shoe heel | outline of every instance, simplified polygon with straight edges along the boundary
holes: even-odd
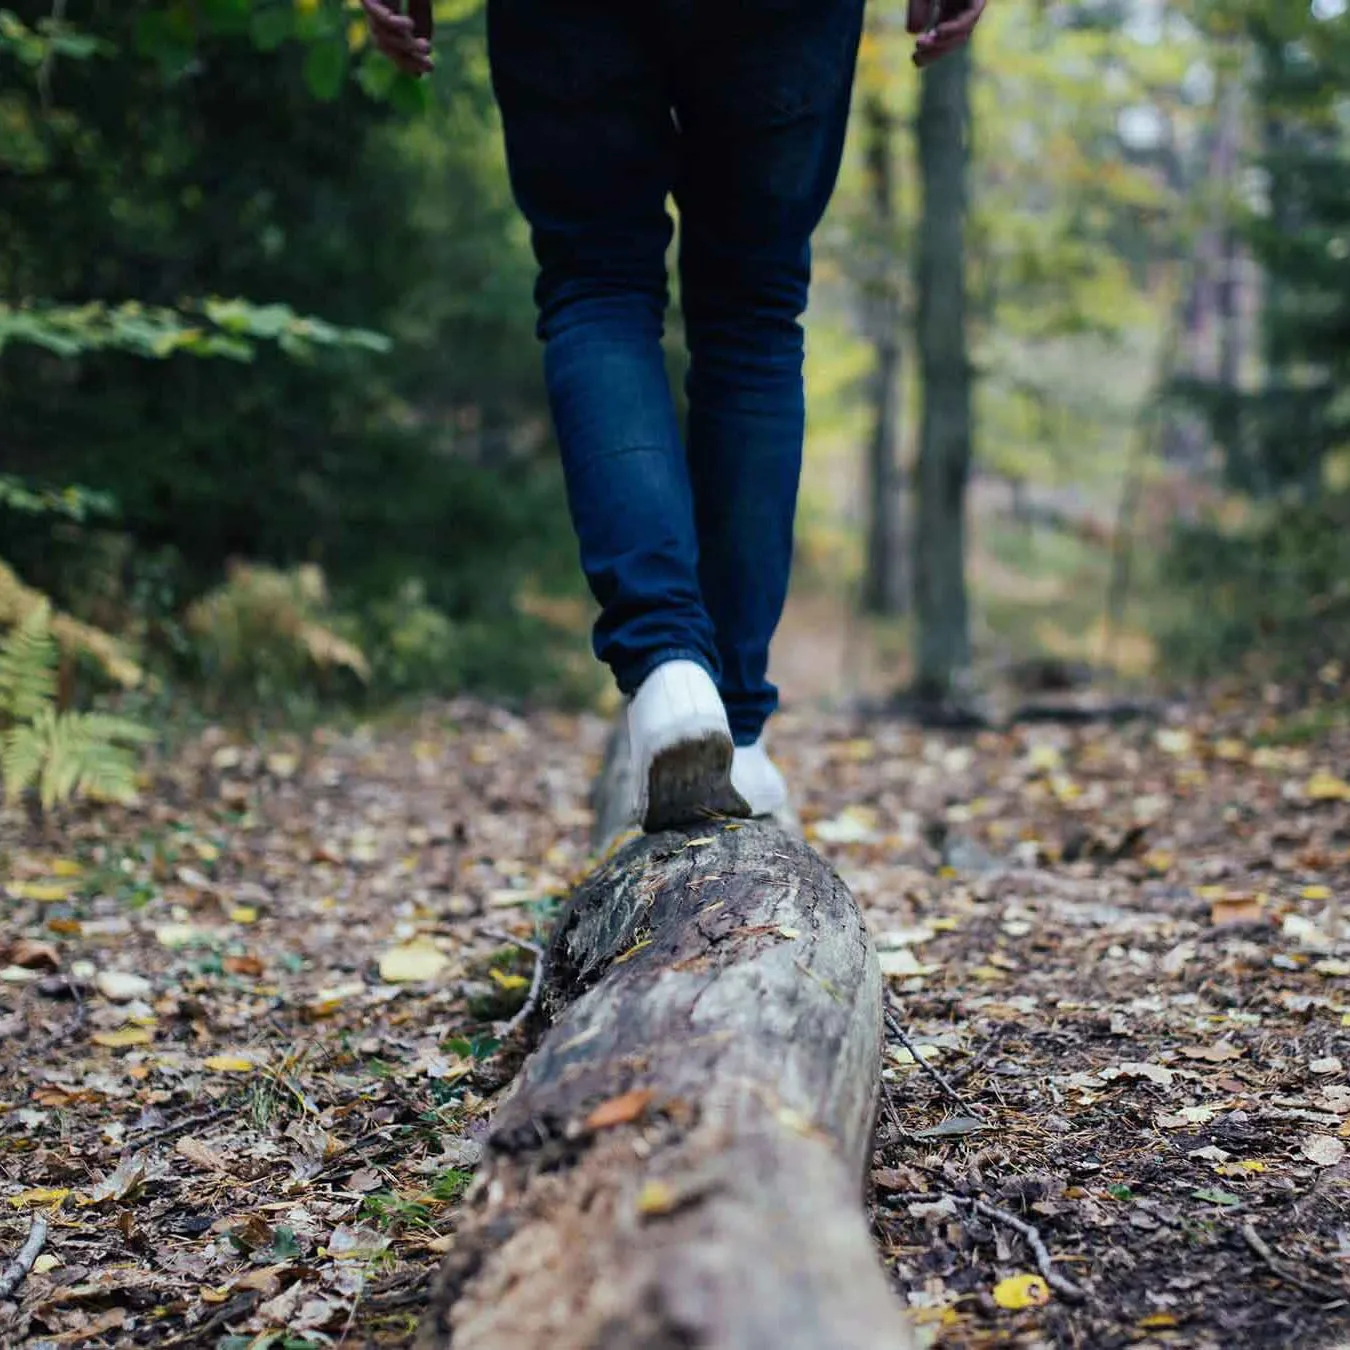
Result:
[[[697,739],[681,742],[657,754],[652,763],[648,779],[647,807],[642,826],[648,833],[677,828],[720,816],[747,817],[751,814],[749,805],[732,786],[730,776],[733,748],[730,738],[722,734],[712,734]]]

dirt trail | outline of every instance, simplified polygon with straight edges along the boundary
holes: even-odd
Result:
[[[1192,710],[1176,725],[952,737],[812,710],[795,698],[774,743],[801,796],[810,835],[854,887],[882,947],[897,1023],[942,1084],[894,1040],[873,1182],[877,1242],[929,1345],[982,1346],[1325,1347],[1350,1316],[1350,948],[1339,905],[1350,895],[1350,732],[1328,689],[1320,711],[1243,698]],[[160,771],[141,808],[72,818],[44,834],[12,814],[0,824],[5,914],[0,955],[0,1256],[18,1250],[36,1212],[51,1218],[43,1255],[0,1315],[0,1344],[195,1345],[406,1344],[428,1274],[448,1243],[492,1100],[512,1071],[493,1029],[522,999],[534,957],[511,940],[543,931],[562,891],[586,865],[586,787],[606,730],[598,719],[509,714],[466,700],[378,731],[250,747],[220,733],[196,741]],[[1059,1291],[1043,1289],[1027,1230],[1044,1244]]]

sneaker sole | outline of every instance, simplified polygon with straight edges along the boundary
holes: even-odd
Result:
[[[686,826],[719,816],[749,817],[751,812],[748,804],[732,786],[730,776],[733,748],[730,738],[723,733],[711,733],[695,739],[682,741],[655,755],[648,776],[647,808],[642,823],[647,833]]]

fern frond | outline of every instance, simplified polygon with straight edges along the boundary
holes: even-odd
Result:
[[[154,738],[149,729],[126,719],[95,713],[67,713],[55,719],[51,727],[47,757],[42,769],[39,793],[44,809],[65,802],[77,794],[123,802],[131,800],[136,794],[136,758],[132,751],[116,741],[143,741]]]
[[[14,727],[0,735],[0,773],[3,777],[6,800],[12,804],[20,799],[24,792],[36,783],[49,750],[51,732],[55,717],[53,710],[48,706],[31,722]]]
[[[49,606],[44,602],[27,612],[0,643],[0,715],[18,723],[31,722],[41,710],[55,702],[59,650],[51,634]]]

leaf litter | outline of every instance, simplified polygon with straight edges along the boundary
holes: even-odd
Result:
[[[1350,1088],[1350,952],[1342,904],[1350,890],[1350,743],[1335,725],[1316,743],[1280,739],[1293,696],[1265,694],[1188,706],[1170,723],[937,734],[896,722],[785,713],[774,750],[801,794],[807,833],[852,886],[880,946],[893,1019],[871,1189],[876,1242],[925,1346],[1329,1346],[1350,1307]],[[606,733],[597,717],[520,716],[464,699],[391,726],[255,745],[213,728],[161,766],[139,806],[74,815],[48,834],[13,814],[0,821],[5,921],[0,945],[0,1258],[19,1248],[36,1213],[50,1218],[46,1249],[0,1316],[0,1341],[118,1345],[407,1345],[479,1156],[488,1114],[520,1059],[513,1020],[532,990],[537,950],[561,896],[588,863],[586,794]],[[599,1107],[592,1129],[640,1115],[650,1104],[631,1093]],[[658,1182],[638,1196],[638,1216],[664,1214],[681,1200]]]

